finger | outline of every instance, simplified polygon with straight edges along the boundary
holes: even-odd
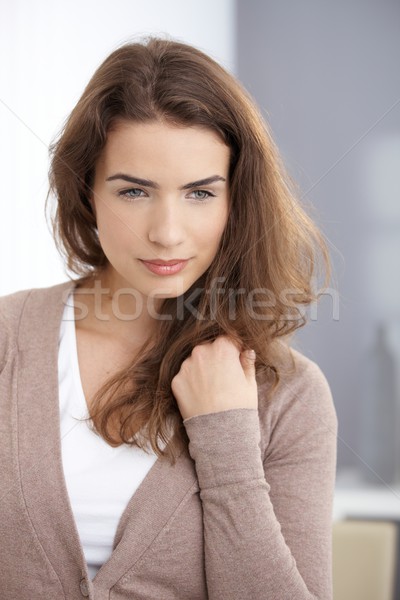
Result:
[[[214,341],[214,343],[216,342],[226,344],[230,346],[230,347],[234,347],[239,353],[242,351],[242,347],[241,343],[236,340],[228,335],[224,334],[217,337]]]
[[[240,356],[240,360],[246,377],[251,378],[255,378],[255,370],[256,354],[253,349],[249,349],[242,352]]]

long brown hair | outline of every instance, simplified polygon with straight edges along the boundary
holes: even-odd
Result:
[[[135,122],[160,120],[172,124],[205,127],[217,133],[231,150],[229,179],[230,195],[230,212],[217,255],[209,268],[182,297],[163,299],[160,314],[170,315],[169,319],[159,319],[155,336],[146,342],[130,366],[109,379],[96,394],[90,414],[94,430],[114,447],[126,442],[146,449],[147,441],[158,456],[168,456],[174,463],[177,455],[189,442],[176,401],[171,390],[171,381],[195,345],[213,340],[223,333],[257,352],[257,381],[261,385],[268,383],[270,397],[279,380],[278,357],[285,339],[306,322],[304,307],[320,297],[316,289],[318,273],[325,273],[325,286],[330,276],[329,256],[323,236],[300,204],[297,191],[283,165],[265,122],[251,98],[237,80],[212,59],[196,48],[174,41],[151,37],[141,42],[128,43],[114,51],[97,69],[67,121],[59,137],[51,146],[50,189],[58,201],[52,223],[55,242],[69,269],[78,275],[80,284],[100,274],[108,263],[97,236],[95,215],[88,200],[93,183],[95,164],[105,145],[109,129],[122,118]],[[190,305],[198,311],[186,310],[183,316],[178,314],[178,303],[190,298]],[[223,281],[224,293],[211,294],[217,282]],[[173,443],[162,449],[157,440],[168,443],[170,430],[174,433]],[[249,307],[249,298],[256,303],[257,311]],[[232,315],[232,295],[235,301]]]

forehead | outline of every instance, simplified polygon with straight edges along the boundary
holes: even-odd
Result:
[[[148,168],[152,165],[159,167],[189,168],[192,170],[197,163],[199,169],[210,169],[214,171],[217,168],[226,172],[228,168],[230,153],[230,149],[213,130],[196,126],[177,126],[158,121],[140,123],[129,121],[119,121],[108,133],[106,143],[99,160],[99,166],[108,169],[116,167],[120,168],[125,165],[140,168]]]

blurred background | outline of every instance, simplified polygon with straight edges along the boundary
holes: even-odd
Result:
[[[310,323],[296,335],[295,346],[319,364],[331,386],[339,421],[337,486],[334,519],[383,519],[393,524],[400,518],[400,4],[398,0],[303,0],[299,3],[292,0],[168,0],[87,0],[83,1],[25,0],[1,0],[0,43],[0,161],[2,173],[2,194],[0,206],[0,296],[25,288],[49,286],[66,280],[63,264],[57,253],[43,212],[47,190],[48,148],[96,68],[118,44],[150,32],[191,43],[212,56],[235,75],[250,92],[266,118],[292,178],[299,183],[300,195],[328,240],[335,277],[318,306],[310,311]],[[363,600],[383,598],[370,588]],[[354,591],[345,598],[358,599]]]

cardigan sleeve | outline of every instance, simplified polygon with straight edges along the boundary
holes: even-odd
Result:
[[[310,360],[307,370],[289,384],[283,382],[283,401],[271,399],[269,442],[262,456],[260,445],[262,422],[256,409],[235,409],[195,416],[184,420],[189,439],[189,452],[195,463],[203,509],[203,522],[206,576],[209,600],[318,600],[332,600],[332,510],[336,464],[337,417],[327,381],[317,365]]]
[[[6,362],[9,348],[9,330],[7,321],[1,309],[1,297],[0,300],[0,373],[2,372]]]
[[[0,297],[0,374],[4,368],[9,352],[16,347],[19,323],[24,304],[31,290],[22,290]]]

